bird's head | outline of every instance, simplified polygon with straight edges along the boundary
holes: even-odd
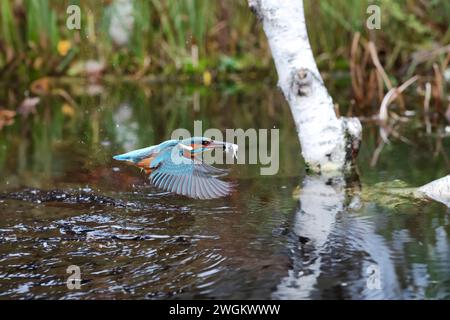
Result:
[[[203,137],[193,137],[191,138],[185,139],[180,142],[180,143],[184,145],[189,149],[191,154],[196,155],[198,155],[204,152],[213,150],[214,149],[219,149],[226,150],[228,145],[224,142],[210,139],[211,138]]]

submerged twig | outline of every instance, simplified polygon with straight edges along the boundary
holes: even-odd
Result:
[[[382,77],[384,82],[386,85],[388,89],[392,89],[392,84],[379,60],[377,52],[375,45],[372,41],[369,41],[368,46],[369,51],[373,62],[379,73]]]
[[[382,140],[381,140],[374,152],[371,159],[370,165],[371,167],[375,167],[378,161],[380,155],[383,148],[386,143]]]
[[[395,100],[403,91],[418,79],[418,76],[416,75],[404,82],[401,86],[397,87],[391,88],[385,96],[381,104],[379,114],[379,120],[384,123],[386,123],[388,118],[388,108],[391,102]]]
[[[360,33],[356,32],[353,39],[351,47],[350,62],[351,84],[357,101],[362,101],[364,96],[363,91],[362,85],[363,81],[361,73],[361,69],[357,67],[356,59],[360,37]]]
[[[426,129],[426,133],[429,134],[431,133],[431,123],[429,117],[430,104],[431,94],[431,85],[428,81],[425,85],[425,90],[424,109]]]

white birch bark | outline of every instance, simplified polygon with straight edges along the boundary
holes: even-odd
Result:
[[[249,5],[251,9],[262,23],[269,43],[279,78],[278,85],[283,93],[291,109],[297,129],[303,156],[309,169],[316,172],[336,171],[348,168],[357,152],[360,142],[362,129],[359,120],[355,118],[337,118],[332,99],[328,93],[315,62],[308,38],[304,15],[303,0],[249,0]]]
[[[427,197],[444,204],[450,208],[450,174],[444,177],[433,181],[419,188],[418,191],[419,192],[418,196],[424,195]]]

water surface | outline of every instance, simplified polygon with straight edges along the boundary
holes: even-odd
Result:
[[[441,299],[450,297],[450,269],[449,210],[444,205],[430,201],[405,201],[392,206],[391,200],[368,193],[377,182],[399,179],[412,186],[418,186],[449,173],[449,139],[426,135],[419,125],[420,115],[399,130],[411,143],[395,140],[384,147],[374,168],[369,165],[377,144],[378,127],[365,123],[363,147],[358,160],[360,179],[326,179],[305,175],[295,131],[290,112],[279,93],[269,85],[247,85],[228,83],[210,87],[188,87],[176,85],[116,83],[111,85],[59,84],[75,101],[76,106],[59,96],[44,96],[35,114],[17,119],[14,125],[4,128],[0,135],[0,298],[103,299],[145,298],[149,299],[178,298],[308,299],[333,298],[420,298]],[[228,198],[204,201],[188,199],[155,189],[139,171],[111,160],[113,154],[165,141],[176,128],[192,129],[194,120],[202,120],[204,128],[281,129],[280,170],[276,176],[260,176],[258,165],[232,165],[229,179],[237,183],[237,190]],[[80,266],[82,282],[81,289],[69,290],[66,285],[69,265]]]

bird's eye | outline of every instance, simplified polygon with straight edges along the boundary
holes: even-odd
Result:
[[[206,146],[210,144],[210,141],[204,140],[202,142],[203,147],[204,146]]]

